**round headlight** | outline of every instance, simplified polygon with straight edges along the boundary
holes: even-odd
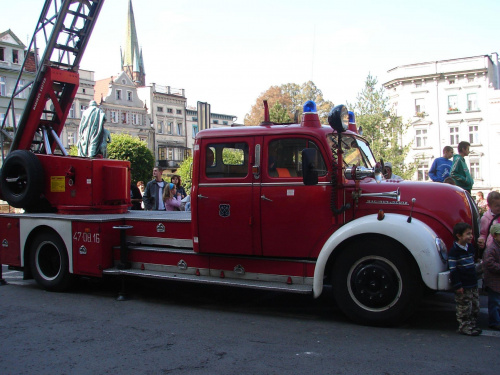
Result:
[[[446,246],[444,242],[441,238],[436,238],[435,241],[437,249],[443,263],[446,263],[448,259],[448,252]]]
[[[343,105],[338,105],[333,108],[330,112],[328,116],[328,121],[330,125],[336,132],[340,133],[345,131],[348,129],[349,119],[349,114],[347,108]]]

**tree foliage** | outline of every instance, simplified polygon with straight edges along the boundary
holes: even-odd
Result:
[[[154,164],[154,158],[153,154],[149,149],[146,143],[138,138],[127,134],[112,134],[111,137],[112,141],[108,146],[108,159],[125,160],[130,161],[131,165],[132,181],[144,181],[145,183],[151,179],[152,171]]]
[[[189,195],[190,193],[191,188],[192,184],[192,170],[193,158],[194,157],[190,156],[188,158],[184,159],[184,160],[180,165],[180,167],[176,170],[176,174],[178,174],[181,178],[182,185],[183,185],[187,194]]]
[[[244,154],[243,150],[239,149],[224,148],[222,156],[223,162],[226,165],[242,165],[244,162]]]
[[[250,112],[245,115],[244,125],[257,125],[264,120],[264,108],[263,101],[267,100],[270,110],[271,122],[288,122],[293,121],[297,112],[299,121],[303,111],[303,104],[310,99],[316,102],[318,113],[322,122],[326,124],[328,113],[333,106],[332,102],[324,99],[322,92],[311,80],[300,85],[293,83],[289,83],[278,86],[272,86],[264,92],[260,94],[255,103],[251,108]],[[274,120],[272,116],[279,120],[279,121]]]
[[[78,156],[78,149],[76,145],[71,145],[69,149],[68,155],[69,154],[71,156]]]
[[[366,79],[364,88],[357,96],[357,103],[352,107],[356,117],[356,123],[358,127],[362,127],[363,135],[369,142],[372,150],[378,161],[382,157],[384,161],[393,163],[393,172],[405,179],[411,179],[416,169],[416,163],[407,164],[405,165],[404,161],[409,151],[411,145],[402,145],[403,134],[409,129],[409,124],[404,124],[401,118],[388,108],[389,104],[389,100],[385,95],[384,88],[377,89],[377,79],[369,74]]]
[[[288,123],[292,121],[292,120],[289,115],[285,108],[278,102],[277,101],[269,111],[270,113],[270,120],[271,122],[280,123]]]

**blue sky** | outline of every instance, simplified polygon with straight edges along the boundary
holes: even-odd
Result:
[[[500,51],[497,40],[500,33],[500,1],[492,0],[463,1],[433,0],[410,1],[364,0],[339,1],[317,0],[301,1],[289,0],[217,1],[189,0],[133,0],[138,39],[143,49],[147,83],[154,83],[185,89],[189,105],[196,105],[197,100],[211,103],[213,112],[236,115],[240,123],[259,95],[273,85],[288,83],[301,83],[311,80],[322,90],[325,98],[338,104],[355,101],[357,93],[361,91],[368,73],[377,77],[380,83],[386,82],[386,72],[397,66],[414,63],[488,54]],[[120,69],[120,48],[124,40],[128,0],[106,0],[83,58],[81,68],[95,71],[95,78],[100,79],[115,75]],[[23,42],[31,37],[43,5],[44,0],[0,0],[1,18],[0,31],[11,29]]]

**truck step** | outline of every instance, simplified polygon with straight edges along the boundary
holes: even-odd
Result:
[[[131,276],[155,279],[171,280],[225,286],[231,286],[281,292],[289,292],[303,294],[307,294],[312,293],[312,285],[294,284],[290,284],[275,282],[270,282],[254,280],[249,280],[229,278],[220,278],[208,276],[200,276],[185,274],[147,270],[133,269],[119,269],[115,267],[103,271],[103,274],[117,276]]]
[[[162,246],[150,246],[146,245],[128,244],[127,249],[132,252],[133,251],[162,252],[169,253],[183,254],[196,255],[193,249],[183,248],[179,248],[168,246],[160,247]],[[119,246],[115,246],[114,249],[119,249]]]

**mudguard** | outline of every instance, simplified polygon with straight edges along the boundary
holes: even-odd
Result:
[[[313,289],[314,297],[318,297],[322,293],[325,268],[329,258],[344,241],[355,236],[375,234],[384,235],[401,243],[411,254],[417,263],[423,280],[426,286],[434,290],[441,289],[446,289],[438,280],[439,274],[447,271],[447,262],[442,260],[435,241],[438,237],[430,227],[421,221],[414,218],[410,223],[407,222],[408,216],[396,214],[385,214],[384,220],[378,220],[377,215],[373,214],[352,221],[343,226],[338,230],[326,241],[321,250],[317,261],[314,274]]]

